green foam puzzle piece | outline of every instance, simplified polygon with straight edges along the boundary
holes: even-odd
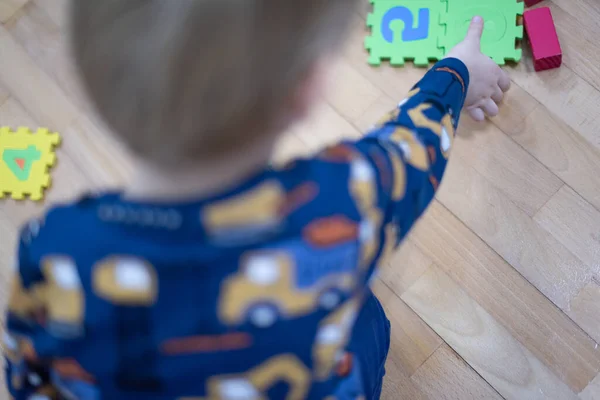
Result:
[[[476,15],[482,16],[486,22],[482,42],[482,52],[490,57],[496,62],[502,66],[506,60],[520,61],[523,50],[516,48],[516,39],[523,39],[523,26],[517,26],[517,16],[524,13],[524,3],[513,0],[448,0],[447,13],[441,17],[441,23],[446,25],[446,36],[440,36],[439,44],[446,54],[457,44],[464,39],[472,17]]]
[[[413,59],[416,66],[428,66],[430,61],[439,60],[464,38],[472,16],[479,15],[485,18],[486,24],[482,44],[482,51],[502,66],[506,60],[520,61],[522,54],[521,49],[516,48],[516,39],[523,39],[523,26],[517,26],[517,16],[523,14],[524,3],[513,0],[370,0],[373,5],[373,12],[367,16],[367,24],[371,29],[371,35],[366,38],[365,46],[370,53],[369,61],[370,65],[379,65],[382,60],[389,60],[393,66],[403,66],[406,60]]]
[[[378,66],[382,60],[389,60],[392,65],[403,66],[406,60],[413,60],[415,65],[422,66],[427,66],[430,60],[440,60],[443,56],[443,49],[438,46],[438,38],[444,34],[445,27],[440,23],[442,15],[446,12],[446,0],[370,0],[373,4],[373,13],[367,16],[367,24],[371,29],[371,35],[365,39],[365,47],[370,51],[369,64]]]

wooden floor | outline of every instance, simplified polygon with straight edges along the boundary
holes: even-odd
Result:
[[[538,74],[532,70],[529,54],[519,66],[507,69],[514,83],[499,117],[481,126],[464,119],[446,178],[437,200],[392,262],[384,268],[374,286],[394,324],[384,399],[447,399],[600,399],[600,142],[600,41],[600,3],[596,0],[546,0],[555,15],[565,54],[562,69]],[[63,134],[64,141],[53,176],[54,183],[45,203],[0,201],[0,280],[6,285],[14,252],[16,229],[24,220],[40,213],[44,207],[86,191],[121,184],[131,171],[121,148],[106,135],[78,90],[65,50],[65,0],[0,0],[0,125],[47,126]],[[369,68],[363,46],[366,0],[363,14],[356,16],[354,32],[340,62],[332,60],[336,69],[330,89],[311,120],[291,129],[279,148],[277,159],[311,151],[343,137],[357,137],[406,93],[424,72],[416,69]]]

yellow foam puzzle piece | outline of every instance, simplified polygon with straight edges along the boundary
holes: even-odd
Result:
[[[55,149],[60,143],[60,135],[45,128],[40,128],[34,134],[29,128],[19,127],[16,132],[7,127],[0,127],[0,199],[9,194],[14,200],[23,200],[27,195],[33,200],[42,200],[45,189],[50,186],[51,180],[49,170],[56,163]]]

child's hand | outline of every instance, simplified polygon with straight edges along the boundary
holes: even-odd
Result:
[[[473,119],[477,121],[481,121],[485,120],[486,115],[490,118],[499,114],[498,104],[502,101],[505,92],[510,88],[510,79],[506,73],[492,60],[481,52],[481,39],[484,27],[484,20],[480,17],[474,17],[472,21],[468,32],[466,38],[453,49],[446,57],[460,59],[468,68],[470,75],[470,84],[465,103],[465,108]]]

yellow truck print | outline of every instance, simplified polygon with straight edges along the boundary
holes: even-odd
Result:
[[[207,397],[185,397],[177,400],[269,400],[265,393],[278,382],[284,382],[288,384],[289,389],[285,400],[297,400],[304,399],[308,393],[311,382],[310,373],[307,367],[293,355],[285,354],[271,359],[259,366],[243,374],[220,376],[209,378],[207,384]]]
[[[338,306],[344,293],[352,289],[355,285],[355,278],[353,273],[330,274],[322,277],[313,285],[302,289],[298,288],[296,280],[296,264],[288,252],[281,250],[254,253],[246,256],[238,273],[225,280],[221,288],[221,294],[219,309],[220,320],[229,325],[240,324],[248,321],[258,327],[267,328],[274,324],[279,317],[296,317],[305,315],[321,307],[330,310]]]

